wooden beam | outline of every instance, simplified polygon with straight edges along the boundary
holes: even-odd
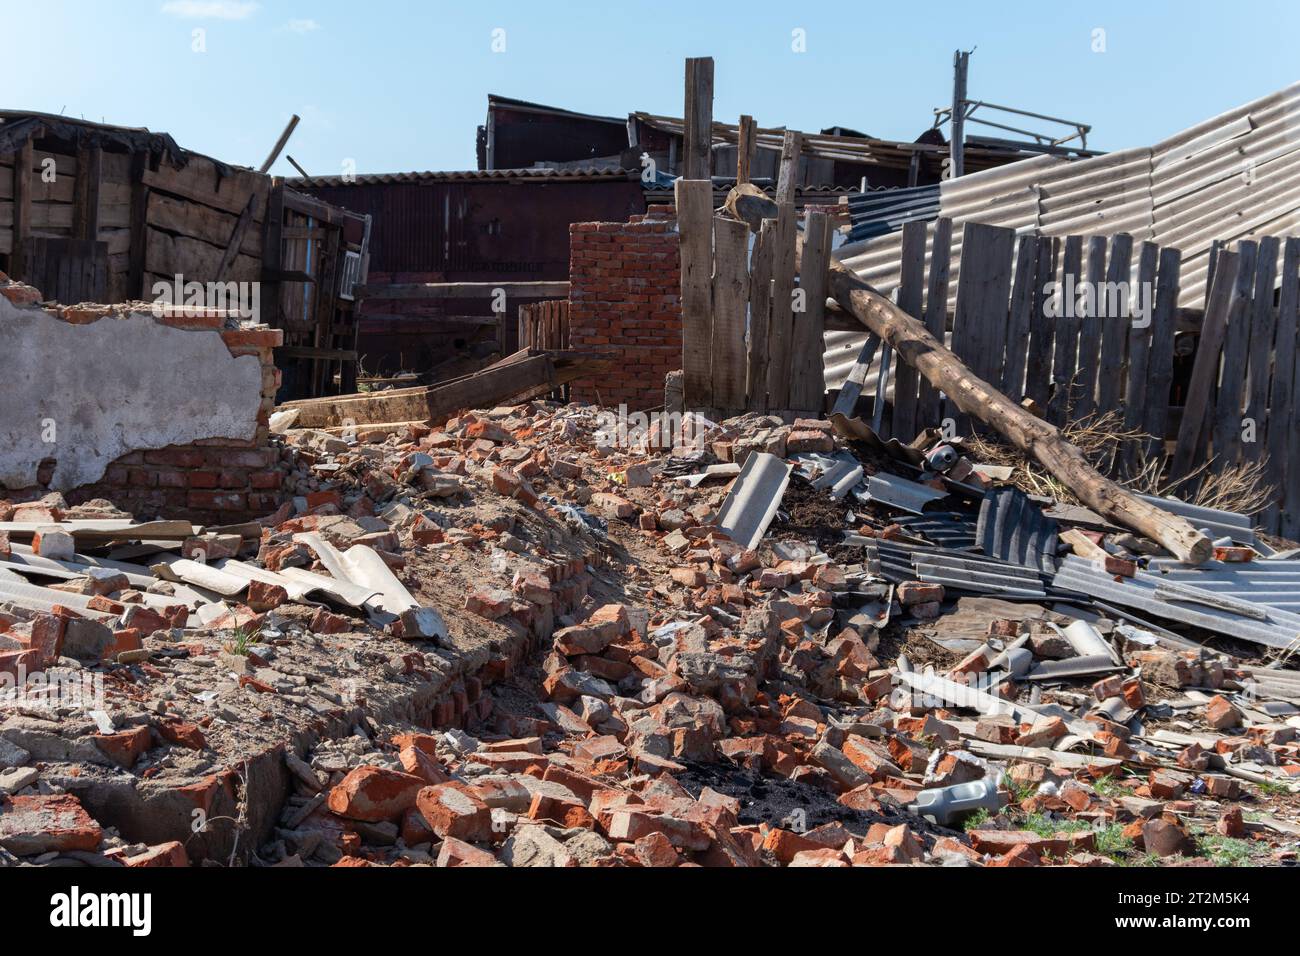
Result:
[[[684,154],[682,177],[688,180],[709,180],[711,176],[712,119],[714,79],[714,60],[710,57],[687,58],[685,71]]]
[[[284,148],[299,122],[300,118],[297,114],[293,114],[269,155],[258,170],[264,174],[268,172]]]
[[[419,299],[492,298],[500,290],[509,298],[567,298],[570,286],[569,281],[502,281],[493,282],[398,283],[381,285],[369,285],[359,288],[355,294],[355,298],[404,300]],[[712,199],[710,195],[708,200],[710,207]]]
[[[249,197],[247,204],[237,220],[215,273],[215,281],[225,281],[244,241],[246,235],[252,224],[256,199],[255,195]]]
[[[713,270],[712,222],[713,218],[713,189],[708,179],[678,179],[675,185],[675,197],[678,219],[681,286],[683,395],[687,409],[711,408],[713,404],[711,370],[711,289]]]

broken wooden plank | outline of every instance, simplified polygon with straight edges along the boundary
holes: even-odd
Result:
[[[713,197],[712,184],[706,179],[679,179],[674,186],[680,238],[681,297],[683,353],[682,358],[684,399],[687,409],[710,408],[713,404],[711,373],[711,285],[713,270]]]
[[[737,184],[749,183],[751,179],[751,171],[757,143],[757,125],[752,116],[742,115],[739,122],[738,133],[737,166]]]

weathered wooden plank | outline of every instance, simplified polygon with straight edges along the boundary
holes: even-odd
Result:
[[[716,217],[713,224],[715,249],[712,282],[711,406],[733,414],[745,410],[746,396],[746,359],[745,336],[749,290],[748,245],[749,229],[744,223],[728,218]]]
[[[1048,314],[1048,304],[1056,271],[1060,247],[1060,239],[1040,236],[1037,252],[1034,285],[1030,311],[1029,343],[1026,357],[1025,382],[1025,396],[1033,400],[1041,410],[1046,410],[1049,397],[1052,369],[1052,350],[1055,319]]]
[[[825,396],[824,358],[825,348],[825,317],[828,271],[831,255],[831,219],[824,211],[810,210],[805,215],[804,243],[799,282],[801,307],[794,312],[792,347],[793,357],[789,404],[792,409],[820,414],[824,406]]]
[[[207,206],[155,193],[148,197],[148,221],[152,227],[184,235],[223,247],[227,245],[238,221],[237,217]],[[239,250],[248,255],[260,257],[262,253],[262,230],[247,230]]]
[[[1214,406],[1211,435],[1212,471],[1218,474],[1236,463],[1241,449],[1241,431],[1243,427],[1242,406],[1250,344],[1250,326],[1256,298],[1258,274],[1268,268],[1259,260],[1259,243],[1241,240],[1238,244],[1239,266],[1237,281],[1239,298],[1229,317],[1222,348],[1222,363]],[[1266,295],[1271,299],[1271,286]]]
[[[1107,294],[1101,307],[1102,296],[1098,296],[1101,325],[1100,349],[1098,358],[1097,411],[1102,414],[1118,410],[1128,335],[1133,323],[1129,308],[1132,300],[1130,285],[1132,264],[1133,236],[1121,233],[1112,237],[1106,277]]]
[[[1076,379],[1078,390],[1072,418],[1083,419],[1097,410],[1096,397],[1098,358],[1101,343],[1103,282],[1105,282],[1106,240],[1104,236],[1089,237],[1086,267],[1086,284],[1082,290],[1083,309],[1079,337]]]
[[[1079,236],[1067,236],[1064,243],[1062,257],[1062,276],[1059,289],[1059,299],[1055,306],[1057,314],[1054,338],[1053,371],[1053,389],[1048,408],[1048,420],[1059,427],[1064,425],[1074,403],[1080,324],[1080,318],[1077,294],[1082,271],[1083,238]]]
[[[100,196],[102,177],[102,149],[97,146],[80,148],[78,155],[79,172],[76,181],[73,222],[73,231],[76,238],[95,240],[98,236],[100,221]]]
[[[777,204],[794,203],[797,188],[800,184],[799,169],[800,157],[802,149],[802,133],[792,130],[786,130],[783,137],[781,153],[779,177],[776,192]]]
[[[1169,476],[1176,481],[1187,477],[1202,448],[1212,390],[1218,375],[1219,363],[1230,314],[1242,300],[1238,280],[1240,265],[1239,253],[1221,249],[1216,259],[1215,274],[1202,326]]]
[[[1134,312],[1128,325],[1128,354],[1126,384],[1124,395],[1124,430],[1131,431],[1142,428],[1148,376],[1148,364],[1155,307],[1154,294],[1156,288],[1159,247],[1153,242],[1143,242],[1139,250],[1136,293],[1133,297]],[[1146,450],[1145,443],[1129,442],[1123,450],[1123,463],[1130,469],[1137,465]]]
[[[145,168],[142,179],[151,188],[205,204],[235,215],[241,215],[250,195],[256,196],[253,221],[262,222],[271,178],[249,170],[230,169],[224,174],[212,161],[192,154],[184,167],[172,167],[164,157],[156,170]]]
[[[128,267],[126,285],[128,297],[144,297],[145,265],[147,251],[150,190],[143,178],[148,169],[149,155],[147,151],[140,150],[132,153],[130,179],[131,187],[130,246],[128,254]]]
[[[1254,300],[1251,308],[1249,361],[1247,374],[1245,421],[1238,433],[1243,461],[1259,462],[1266,452],[1268,405],[1277,317],[1274,308],[1274,291],[1276,284],[1280,242],[1275,236],[1260,239]]]
[[[838,394],[836,402],[832,410],[832,414],[840,414],[850,418],[854,418],[854,411],[860,397],[877,349],[881,344],[880,337],[869,331],[858,356]]]
[[[1274,502],[1265,511],[1262,517],[1267,527],[1295,541],[1300,528],[1300,450],[1300,417],[1293,401],[1296,396],[1296,359],[1300,344],[1297,338],[1297,312],[1300,308],[1300,238],[1292,237],[1285,241],[1280,295],[1275,337],[1275,358],[1267,427],[1268,464],[1266,471],[1267,480],[1278,490]],[[1288,458],[1293,455],[1296,460],[1289,463]]]
[[[1011,276],[1011,259],[1015,234],[1013,229],[967,222],[964,226],[962,251],[953,334],[954,352],[963,359],[977,376],[986,381],[997,381],[1000,377],[1006,338]],[[950,399],[948,415],[964,430],[968,420]]]
[[[1037,236],[1027,235],[1020,238],[1017,249],[1008,320],[1005,355],[1000,386],[1003,393],[1017,402],[1025,395],[1025,372],[1028,362],[1028,353],[1032,320],[1031,313],[1034,303],[1034,290],[1040,241]]]
[[[31,234],[32,226],[32,186],[33,144],[29,138],[18,151],[13,168],[13,216],[11,254],[12,278],[24,278],[23,267],[26,250],[26,243]]]
[[[681,298],[683,329],[683,378],[684,400],[688,409],[712,407],[711,360],[711,308],[713,197],[712,183],[707,179],[680,179],[676,182],[675,193],[680,238]]]
[[[779,204],[773,256],[773,285],[768,343],[768,407],[774,409],[790,409],[790,383],[792,372],[793,308],[796,261],[795,245],[798,232],[793,202]]]
[[[914,220],[904,224],[902,234],[900,282],[896,304],[910,315],[919,319],[923,314],[923,300],[925,280],[927,225],[924,221]],[[906,362],[899,362],[894,377],[894,402],[891,434],[905,442],[911,441],[917,430],[916,421],[919,377],[915,369]]]
[[[714,81],[714,60],[710,57],[686,58],[685,72],[684,137],[683,177],[688,180],[709,180],[711,175],[712,118]]]
[[[927,294],[924,317],[925,328],[941,343],[945,342],[945,329],[948,311],[947,303],[950,272],[952,219],[944,217],[935,221],[931,247]],[[918,396],[917,423],[920,428],[937,427],[940,423],[940,394],[929,381],[921,379]]]
[[[751,115],[741,115],[739,123],[738,132],[739,138],[737,152],[737,185],[750,182],[751,178],[751,172],[757,141],[757,124]]]
[[[750,331],[747,370],[747,408],[751,411],[766,411],[769,407],[767,396],[769,357],[769,334],[772,306],[772,281],[777,223],[775,219],[767,219],[762,221],[751,252]]]
[[[244,281],[251,282],[260,280],[262,264],[259,260],[248,256],[237,256],[229,273],[219,279],[217,271],[223,252],[212,245],[188,238],[149,229],[145,263],[146,271],[173,278],[179,274],[187,282]]]

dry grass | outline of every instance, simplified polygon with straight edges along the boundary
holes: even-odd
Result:
[[[1064,438],[1080,450],[1097,470],[1136,492],[1162,496],[1174,494],[1192,504],[1250,515],[1262,510],[1273,498],[1274,488],[1265,481],[1266,461],[1243,463],[1212,474],[1208,460],[1180,481],[1172,482],[1166,478],[1168,456],[1149,452],[1155,439],[1139,429],[1125,429],[1121,414],[1111,411],[1101,415],[1091,415],[1068,422],[1062,431]],[[974,436],[962,440],[969,456],[975,461],[1015,468],[1010,482],[1026,493],[1049,497],[1066,504],[1081,504],[1076,496],[1037,462],[995,436]],[[1130,454],[1136,466],[1127,465]]]

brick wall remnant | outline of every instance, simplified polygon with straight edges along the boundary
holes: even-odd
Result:
[[[570,348],[609,348],[619,353],[613,371],[599,379],[572,382],[569,395],[573,401],[598,403],[611,409],[625,403],[630,411],[643,411],[663,405],[665,374],[681,367],[682,333],[678,236],[672,207],[654,207],[643,216],[635,215],[626,223],[575,223],[570,226]]]
[[[268,423],[280,377],[271,350],[282,343],[282,331],[240,321],[225,312],[184,307],[155,311],[149,303],[114,305],[39,305],[41,292],[0,274],[0,333],[14,350],[11,379],[0,402],[0,498],[29,501],[51,491],[61,491],[71,505],[102,497],[139,518],[182,517],[204,523],[232,523],[267,514],[279,506],[282,480],[277,450],[270,445]]]

